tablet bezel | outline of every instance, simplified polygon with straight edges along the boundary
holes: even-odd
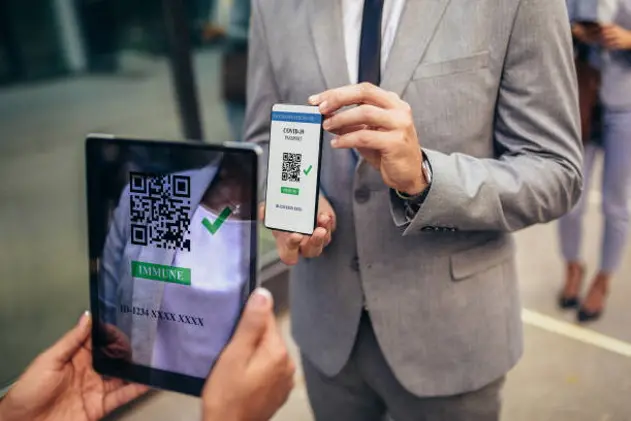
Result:
[[[250,182],[252,194],[251,217],[254,222],[250,240],[250,277],[241,305],[241,311],[249,295],[258,285],[257,277],[258,267],[258,174],[260,166],[261,149],[257,145],[246,143],[209,144],[200,142],[184,141],[150,140],[116,136],[107,134],[88,134],[85,143],[85,171],[89,252],[90,306],[94,322],[92,326],[92,353],[94,370],[103,375],[118,378],[131,382],[145,384],[157,389],[168,390],[200,397],[206,379],[167,371],[111,359],[105,356],[98,345],[100,316],[98,290],[98,271],[94,264],[95,260],[102,255],[102,245],[96,250],[93,239],[97,232],[95,206],[103,202],[103,194],[98,186],[99,175],[95,171],[94,152],[99,152],[105,145],[140,145],[152,148],[168,147],[229,153],[252,154],[254,166]]]

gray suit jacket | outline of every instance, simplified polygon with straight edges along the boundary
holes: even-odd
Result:
[[[581,153],[577,94],[567,10],[563,0],[408,0],[381,84],[384,89],[396,92],[411,105],[420,141],[433,167],[434,181],[419,214],[408,224],[401,217],[401,204],[392,198],[379,173],[362,160],[354,168],[350,151],[333,150],[325,137],[321,172],[321,185],[337,214],[338,228],[330,245],[319,258],[301,261],[292,271],[291,288],[293,335],[306,356],[327,375],[337,374],[346,363],[354,343],[364,297],[383,353],[400,383],[418,396],[448,395],[473,390],[503,376],[518,360],[522,352],[520,305],[511,232],[560,217],[574,205],[581,192]],[[347,84],[340,0],[254,0],[251,28],[246,139],[264,144],[268,141],[270,108],[276,102],[303,104],[311,94]]]
[[[134,281],[131,275],[131,261],[139,261],[172,266],[176,251],[132,244],[131,239],[129,216],[130,208],[129,185],[124,190],[113,216],[105,243],[99,270],[99,287],[100,317],[103,322],[112,324],[117,327],[129,337],[132,350],[132,360],[137,364],[150,365],[152,358],[157,329],[157,319],[150,317],[139,317],[119,311],[119,306],[123,304],[151,310],[160,310],[164,289],[164,283],[160,282],[141,280]],[[183,172],[178,174],[190,177],[190,218],[197,208],[205,192],[217,173],[217,165],[210,165],[201,169]]]

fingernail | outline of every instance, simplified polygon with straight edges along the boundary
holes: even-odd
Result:
[[[327,130],[331,127],[330,119],[329,121],[328,119],[323,122],[323,127],[326,131]]]
[[[256,308],[261,308],[267,306],[270,301],[272,300],[272,296],[269,290],[264,288],[260,287],[254,291],[252,299],[252,305]]]
[[[310,104],[315,105],[317,104],[319,98],[318,95],[311,95],[308,100]]]
[[[336,147],[338,145],[339,141],[338,137],[334,137],[331,141],[331,146]]]
[[[321,113],[325,114],[327,109],[328,104],[326,100],[319,105],[319,109]]]
[[[91,314],[90,311],[86,310],[81,316],[79,320],[79,325],[82,326],[89,322],[91,318]]]

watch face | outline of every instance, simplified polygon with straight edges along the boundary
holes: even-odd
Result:
[[[424,158],[422,165],[422,169],[427,183],[431,185],[432,179],[432,171],[430,166],[427,160],[425,159]]]

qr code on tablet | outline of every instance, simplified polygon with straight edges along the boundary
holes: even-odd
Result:
[[[158,248],[190,251],[190,239],[188,238],[190,222],[190,192],[191,188],[190,177],[179,175],[158,175],[146,173],[131,172],[129,185],[130,201],[131,244],[150,246]]]
[[[283,153],[282,166],[282,181],[300,182],[301,155],[300,153],[290,153],[286,152]]]

